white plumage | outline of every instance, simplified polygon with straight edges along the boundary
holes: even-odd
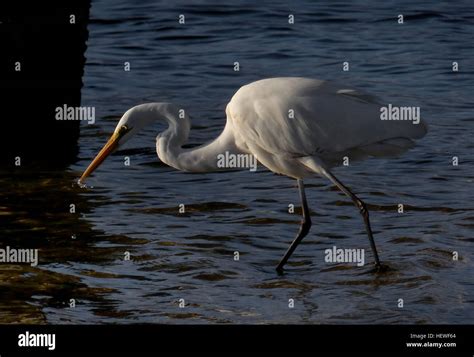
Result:
[[[305,168],[294,163],[297,158],[311,157],[321,160],[329,167],[340,164],[344,156],[350,157],[351,161],[369,156],[382,156],[399,154],[413,146],[413,140],[422,137],[426,132],[426,126],[422,120],[418,125],[408,121],[381,121],[380,116],[380,103],[373,97],[359,91],[324,81],[302,78],[273,78],[254,82],[241,88],[233,97],[227,107],[228,124],[232,123],[237,146],[256,155],[261,163],[271,170],[291,177],[300,178],[310,175]]]

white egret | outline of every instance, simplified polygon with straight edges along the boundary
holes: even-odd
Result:
[[[159,120],[168,124],[168,128],[156,137],[157,156],[165,163],[179,170],[194,172],[206,172],[222,170],[217,164],[217,156],[226,152],[237,154],[250,154],[255,156],[259,162],[273,172],[297,179],[302,206],[302,220],[299,231],[276,268],[280,272],[299,243],[307,234],[311,226],[310,214],[305,195],[303,179],[316,174],[327,178],[351,199],[362,214],[376,266],[381,267],[371,228],[367,206],[331,173],[330,168],[341,164],[344,157],[348,157],[351,161],[372,156],[390,156],[400,154],[413,146],[415,139],[423,137],[427,131],[427,125],[420,119],[417,124],[407,120],[381,120],[381,104],[373,97],[357,90],[326,81],[305,78],[289,77],[264,79],[245,85],[238,90],[226,107],[227,121],[223,131],[213,142],[191,149],[182,148],[187,140],[191,124],[188,116],[181,111],[179,107],[170,103],[157,103],[141,104],[130,109],[123,115],[110,139],[81,176],[80,183],[93,172],[113,150],[122,145],[145,126]]]

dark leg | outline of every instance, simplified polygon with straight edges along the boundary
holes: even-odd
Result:
[[[376,268],[380,268],[380,263],[371,228],[369,218],[369,214],[367,209],[363,201],[362,201],[338,180],[333,174],[326,170],[323,172],[328,179],[329,179],[342,191],[349,197],[351,198],[355,205],[359,208],[360,212],[363,217],[366,229],[369,239],[372,251],[374,256]]]
[[[280,274],[283,270],[283,267],[287,262],[289,258],[298,245],[301,241],[307,234],[311,226],[311,221],[309,209],[307,203],[305,194],[303,181],[300,179],[297,180],[300,194],[300,198],[302,203],[303,217],[298,234],[297,235],[291,244],[283,258],[281,260],[276,269]]]

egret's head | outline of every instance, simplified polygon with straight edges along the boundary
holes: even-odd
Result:
[[[83,182],[107,157],[110,154],[130,139],[144,127],[152,123],[167,113],[171,104],[169,103],[149,103],[147,104],[142,104],[129,109],[121,118],[109,140],[100,151],[81,176],[79,182]]]

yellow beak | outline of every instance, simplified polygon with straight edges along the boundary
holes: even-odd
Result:
[[[84,180],[98,167],[117,146],[120,138],[121,137],[120,132],[115,132],[108,141],[96,156],[84,172],[79,180],[79,183],[83,183]]]

